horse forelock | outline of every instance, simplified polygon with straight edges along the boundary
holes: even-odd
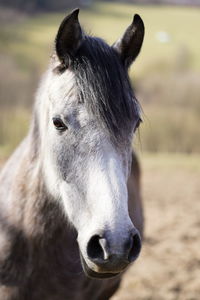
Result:
[[[75,57],[72,59],[70,67],[75,76],[74,75],[77,96],[80,102],[84,102],[90,114],[93,114],[101,126],[108,129],[113,136],[118,137],[134,118],[138,116],[139,112],[139,105],[136,99],[128,77],[128,73],[122,64],[118,55],[113,48],[109,46],[102,40],[98,38],[87,36],[86,35]]]

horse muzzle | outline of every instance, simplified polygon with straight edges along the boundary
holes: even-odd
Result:
[[[81,259],[82,265],[86,275],[90,277],[101,278],[108,278],[116,276],[125,270],[128,265],[132,262],[136,260],[139,255],[141,248],[141,240],[139,232],[134,227],[134,230],[129,236],[127,240],[121,245],[119,245],[118,248],[116,243],[113,247],[106,235],[102,236],[96,234],[91,237],[87,245],[86,253],[88,254],[84,257],[81,253]]]

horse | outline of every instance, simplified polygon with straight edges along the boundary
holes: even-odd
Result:
[[[27,135],[5,164],[0,175],[0,300],[107,300],[113,295],[119,286],[122,276],[127,268],[139,255],[142,243],[143,215],[140,188],[140,168],[135,154],[132,150],[132,138],[141,121],[141,109],[129,80],[128,69],[139,53],[143,42],[144,32],[144,25],[140,16],[136,14],[131,24],[120,39],[111,46],[101,39],[87,35],[83,30],[78,19],[79,9],[74,9],[62,22],[56,35],[54,49],[48,68],[42,79],[36,97],[31,124]]]

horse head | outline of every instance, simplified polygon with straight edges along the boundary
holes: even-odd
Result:
[[[54,199],[59,202],[70,223],[77,230],[77,237],[83,269],[88,276],[102,278],[112,277],[120,273],[132,262],[138,257],[141,247],[141,240],[140,235],[129,215],[128,206],[127,182],[130,172],[131,165],[132,139],[141,120],[139,104],[135,97],[128,75],[128,69],[139,53],[143,42],[144,32],[144,25],[142,19],[136,14],[131,24],[120,39],[111,47],[102,40],[85,34],[79,23],[78,16],[78,8],[65,18],[61,24],[55,40],[55,52],[52,57],[50,66],[43,80],[43,88],[40,92],[42,109],[40,115],[40,127],[42,140],[43,158],[43,170],[48,190]]]

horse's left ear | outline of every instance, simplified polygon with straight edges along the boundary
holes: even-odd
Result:
[[[71,12],[72,13],[65,17],[60,26],[55,40],[55,47],[57,55],[61,63],[68,67],[70,61],[75,55],[82,41],[82,30],[78,19],[79,9],[75,9],[75,10]]]
[[[121,39],[116,42],[113,46],[113,47],[119,54],[125,66],[128,68],[138,55],[141,49],[144,37],[144,35],[145,29],[144,24],[140,16],[136,14],[133,19],[133,21],[129,27],[126,30],[124,34]]]

